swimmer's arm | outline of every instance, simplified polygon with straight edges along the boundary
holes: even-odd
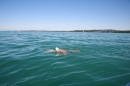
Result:
[[[53,52],[58,52],[55,50],[53,50]]]

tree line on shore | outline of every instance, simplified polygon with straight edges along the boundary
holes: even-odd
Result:
[[[112,33],[130,33],[130,30],[74,30],[70,32],[99,32]]]

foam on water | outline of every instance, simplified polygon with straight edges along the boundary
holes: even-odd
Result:
[[[44,51],[46,52],[54,52],[54,49],[48,49],[46,50]]]

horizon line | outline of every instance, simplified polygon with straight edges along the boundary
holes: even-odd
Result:
[[[106,31],[104,30],[109,31],[130,31],[130,30],[127,29],[127,30],[114,29],[94,29],[82,30],[77,29],[75,30],[35,30],[31,29],[33,30],[29,29],[31,30],[0,30],[1,31]]]

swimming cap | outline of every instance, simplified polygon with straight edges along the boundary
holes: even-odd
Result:
[[[55,48],[57,52],[58,50],[59,52],[59,48],[58,47]]]

